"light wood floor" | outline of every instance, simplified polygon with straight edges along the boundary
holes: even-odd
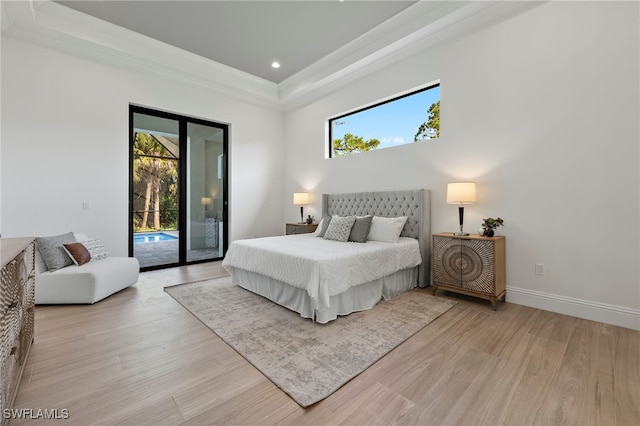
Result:
[[[163,286],[225,275],[218,262],[144,273],[136,285],[92,306],[44,306],[36,308],[36,335],[16,400],[16,408],[69,410],[68,420],[11,420],[10,424],[121,424],[134,425],[225,424],[334,425],[441,424],[640,425],[640,332],[502,302],[495,313],[488,302],[449,295],[460,303],[325,400],[305,410],[299,406],[163,291]]]

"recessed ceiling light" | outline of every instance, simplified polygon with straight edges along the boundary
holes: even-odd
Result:
[[[271,64],[272,68],[274,68],[276,69],[280,67],[280,63],[276,61],[275,61]]]

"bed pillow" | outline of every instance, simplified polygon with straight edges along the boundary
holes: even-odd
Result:
[[[332,219],[332,217],[328,215],[325,215],[321,221],[321,222],[318,227],[318,229],[316,235],[318,237],[324,237],[325,234],[330,223]]]
[[[317,235],[321,232],[324,221],[324,219],[321,219],[317,226],[315,231],[314,232],[314,236],[319,236]]]
[[[46,265],[48,270],[53,271],[73,264],[73,262],[64,249],[63,244],[76,242],[73,232],[67,232],[69,233],[48,237],[40,237],[36,238],[36,244],[41,255]]]
[[[352,228],[349,236],[348,241],[363,243],[367,241],[368,236],[371,227],[373,216],[366,216],[362,217],[357,217]]]
[[[89,252],[83,244],[79,242],[74,243],[63,244],[63,248],[70,257],[75,264],[79,266],[89,262],[91,260],[91,256]]]
[[[384,217],[374,216],[372,222],[370,231],[367,240],[387,242],[396,242],[399,240],[400,234],[406,222],[407,218],[406,216],[396,217]]]
[[[91,261],[96,261],[104,259],[108,257],[109,255],[101,241],[97,239],[90,239],[82,243],[86,249],[87,249],[91,256]]]
[[[323,238],[328,240],[332,240],[344,242],[348,241],[351,230],[356,220],[355,216],[346,216],[342,217],[338,216],[333,216],[330,222],[325,234]]]

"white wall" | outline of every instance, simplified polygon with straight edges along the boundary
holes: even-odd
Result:
[[[503,217],[506,226],[500,229],[507,238],[507,296],[509,300],[640,329],[640,299],[639,118],[639,12],[637,3],[581,2],[552,2],[480,32],[428,50],[377,73],[371,74],[308,106],[285,114],[285,182],[283,207],[287,221],[296,221],[299,210],[291,204],[291,193],[307,189],[316,195],[316,202],[307,210],[319,219],[320,193],[423,188],[432,189],[432,232],[456,231],[457,207],[445,204],[446,182],[470,179],[478,183],[478,204],[465,208],[466,230],[476,231],[484,217]],[[343,158],[324,159],[326,118],[440,78],[442,138]],[[534,263],[545,264],[545,276],[534,275]]]
[[[82,231],[102,239],[112,254],[127,255],[129,150],[128,125],[128,108],[130,103],[230,124],[230,237],[234,239],[278,233],[282,228],[282,202],[282,112],[241,102],[207,89],[157,76],[109,67],[3,36],[2,41],[2,170],[1,228],[3,237],[53,235],[71,230]],[[90,211],[82,210],[82,202],[90,202]]]
[[[153,74],[117,69],[2,36],[1,175],[0,229],[3,237],[55,234],[77,229],[102,238],[114,254],[126,254],[128,199],[128,103],[230,123],[230,209],[231,239],[280,234],[285,221],[298,221],[299,209],[291,204],[291,193],[308,189],[317,199],[304,213],[318,216],[321,192],[406,189],[424,187],[432,190],[432,231],[454,231],[457,225],[456,207],[444,203],[446,183],[464,178],[478,181],[479,203],[466,209],[467,230],[474,231],[485,216],[501,216],[506,222],[508,300],[640,328],[640,235],[639,138],[639,5],[634,2],[550,2],[486,30],[430,49],[349,84],[321,100],[283,115],[275,110],[231,99],[220,92]],[[442,81],[442,135],[441,139],[337,159],[325,160],[325,122],[328,117],[437,79]],[[545,277],[534,276],[534,263],[545,263]],[[89,211],[80,209],[84,200],[92,205]]]

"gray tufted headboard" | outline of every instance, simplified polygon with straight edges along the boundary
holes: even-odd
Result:
[[[430,191],[425,189],[419,190],[350,193],[342,194],[322,194],[322,218],[326,215],[338,215],[342,216],[351,215],[372,215],[384,217],[390,217],[407,216],[408,218],[400,236],[410,237],[418,239],[423,261],[419,271],[418,283],[421,288],[430,285],[430,250],[431,244]]]

